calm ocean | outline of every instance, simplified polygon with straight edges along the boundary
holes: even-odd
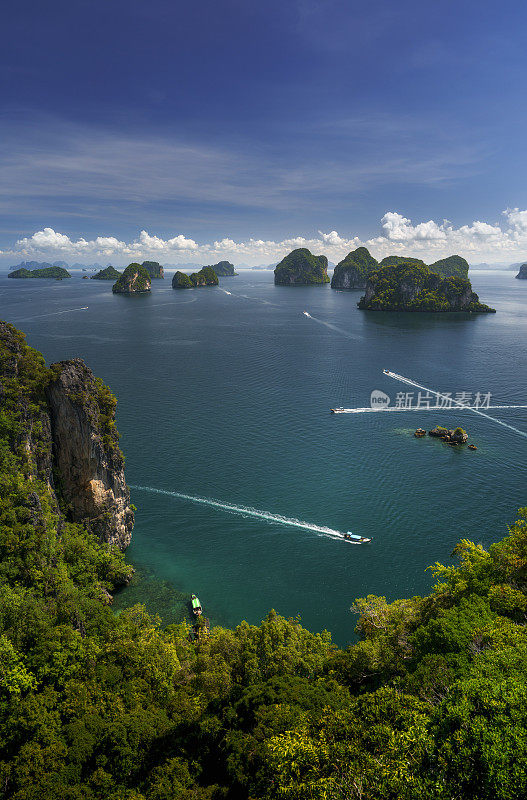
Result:
[[[470,273],[481,300],[497,308],[497,315],[371,313],[355,308],[361,293],[334,292],[329,286],[298,288],[274,287],[272,271],[246,271],[233,278],[222,278],[220,287],[174,292],[170,276],[154,282],[151,296],[112,296],[111,283],[81,280],[81,272],[62,282],[8,280],[5,273],[0,278],[0,316],[25,331],[29,342],[50,362],[80,356],[118,395],[118,422],[129,484],[137,507],[137,519],[128,558],[138,569],[133,584],[116,598],[116,609],[141,601],[167,623],[188,617],[185,601],[191,591],[198,593],[207,616],[214,622],[233,625],[243,619],[257,624],[271,607],[286,616],[300,615],[305,626],[315,631],[328,628],[340,645],[351,639],[356,618],[348,611],[355,598],[371,593],[394,598],[429,592],[433,576],[425,568],[436,561],[448,562],[454,545],[463,537],[488,545],[506,534],[506,526],[527,501],[525,473],[527,439],[469,412],[433,411],[375,414],[330,415],[331,406],[368,407],[372,390],[379,389],[395,400],[397,392],[414,391],[382,374],[384,367],[441,392],[492,393],[492,403],[527,404],[527,281],[516,281],[512,271]],[[435,440],[413,438],[415,427],[465,426],[478,451],[451,448]],[[527,432],[527,410],[488,412]],[[332,536],[331,531],[350,531],[374,538],[370,545],[353,546]],[[295,519],[309,524],[301,528],[288,524]],[[219,503],[195,502],[188,497]]]

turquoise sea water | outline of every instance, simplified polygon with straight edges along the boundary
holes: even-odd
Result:
[[[118,422],[129,484],[139,487],[131,492],[139,511],[128,558],[137,567],[137,579],[115,599],[118,608],[140,600],[170,623],[187,615],[184,599],[197,591],[210,620],[232,625],[244,619],[256,624],[271,607],[287,616],[301,615],[304,625],[313,630],[330,629],[340,645],[352,638],[355,619],[348,609],[356,597],[372,593],[392,598],[428,592],[433,577],[425,568],[436,561],[448,561],[454,545],[464,536],[487,545],[503,536],[518,507],[527,504],[525,470],[527,439],[467,412],[452,411],[330,415],[330,406],[368,407],[372,390],[380,389],[394,400],[397,392],[414,390],[381,374],[384,367],[443,392],[492,392],[492,403],[527,404],[527,282],[515,280],[513,272],[474,272],[470,277],[482,300],[497,308],[497,315],[425,314],[385,314],[358,311],[359,293],[334,292],[329,286],[297,288],[274,287],[272,272],[243,271],[238,277],[221,279],[221,287],[172,291],[170,277],[154,282],[151,296],[112,296],[110,283],[81,280],[81,272],[64,282],[0,280],[0,317],[16,324],[49,362],[80,356],[118,395]],[[437,424],[465,426],[479,450],[455,449],[429,438],[415,440],[412,430]],[[369,546],[351,546],[326,532],[286,524],[272,516],[375,537]],[[527,432],[526,409],[488,412]],[[256,511],[256,515],[191,501],[180,494]]]

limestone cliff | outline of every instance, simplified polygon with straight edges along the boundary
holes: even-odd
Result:
[[[134,518],[124,474],[124,460],[118,445],[118,436],[114,422],[116,401],[111,393],[94,375],[80,358],[51,365],[52,378],[46,390],[51,426],[53,464],[56,486],[71,521],[81,522],[101,539],[125,549],[130,542]]]
[[[360,247],[355,250],[350,252],[346,257],[335,266],[334,272],[331,282],[331,288],[336,289],[354,290],[365,289],[369,273],[378,266],[378,262],[369,252],[366,247]]]
[[[391,266],[380,267],[372,272],[368,279],[365,295],[361,299],[358,305],[360,309],[392,311],[450,311],[493,312],[493,309],[480,302],[477,294],[473,292],[470,281],[460,277],[442,277],[423,265],[400,264]]]
[[[23,334],[7,323],[0,321],[0,416],[3,421],[2,435],[7,434],[9,448],[24,465],[24,473],[35,486],[37,498],[38,480],[47,486],[46,492],[57,514],[72,522],[80,523],[93,532],[103,541],[125,549],[131,539],[134,516],[124,475],[124,460],[118,445],[118,434],[114,423],[116,401],[111,392],[80,359],[61,362],[47,369],[42,356],[26,344]]]
[[[274,271],[274,279],[275,285],[299,286],[306,285],[321,285],[329,282],[329,278],[327,274],[328,260],[324,255],[315,256],[306,248],[298,248],[289,253],[276,267]]]
[[[112,288],[112,293],[129,294],[136,294],[151,292],[151,279],[147,269],[136,263],[132,263],[127,267],[114,284]]]
[[[159,262],[151,261],[144,261],[141,265],[149,274],[151,279],[164,279],[164,269]]]

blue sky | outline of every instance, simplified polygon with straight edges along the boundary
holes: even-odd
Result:
[[[513,261],[527,258],[526,109],[525,105],[527,4],[520,2],[451,2],[304,0],[258,3],[247,0],[183,3],[178,0],[100,0],[39,3],[22,1],[3,9],[0,60],[0,259],[4,266],[28,258],[124,263],[142,256],[173,263],[228,257],[238,263],[269,264],[293,246],[306,245],[337,260],[356,244],[366,243],[374,253],[412,252],[430,259],[458,251],[473,261]]]

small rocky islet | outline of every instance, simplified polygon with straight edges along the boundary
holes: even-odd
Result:
[[[118,280],[122,273],[116,269],[111,265],[110,265],[104,269],[99,270],[98,272],[90,277],[91,280],[110,280],[114,281]],[[89,276],[84,276],[85,279]]]
[[[113,294],[141,294],[151,292],[151,279],[147,270],[141,265],[137,263],[131,263],[119,277],[112,287]]]
[[[427,433],[426,429],[420,428],[416,429],[414,433],[414,438],[422,438],[427,436],[440,439],[447,444],[454,446],[463,445],[467,443],[469,436],[463,428],[459,427],[452,429],[448,429],[442,426],[437,425]],[[468,449],[475,450],[478,448],[473,444],[469,444]]]
[[[518,279],[523,279],[527,280],[527,263],[525,263],[520,266],[518,274],[515,277]]]

